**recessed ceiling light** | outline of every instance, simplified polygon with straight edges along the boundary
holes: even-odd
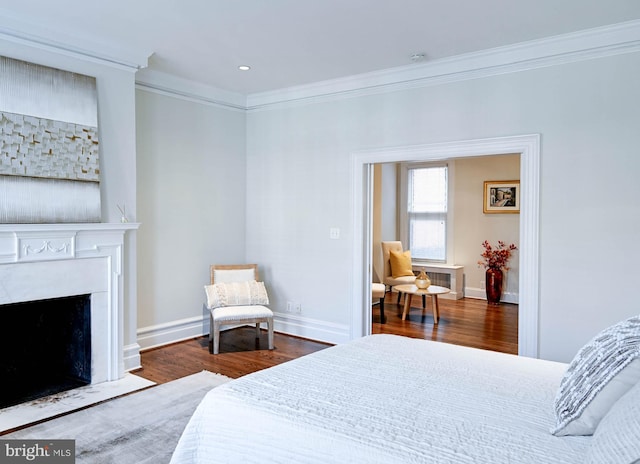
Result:
[[[238,69],[242,71],[247,71],[251,69],[250,66],[244,65],[240,65],[239,67],[238,65]]]

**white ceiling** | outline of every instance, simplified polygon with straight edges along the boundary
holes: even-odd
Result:
[[[640,19],[640,0],[292,0],[0,0],[0,32],[48,41],[117,58],[149,56],[149,69],[221,89],[246,95],[391,68],[411,65],[410,55],[424,52],[427,61],[633,20]],[[236,68],[243,63],[253,68],[245,73]]]

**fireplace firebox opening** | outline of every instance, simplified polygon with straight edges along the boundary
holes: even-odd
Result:
[[[80,295],[52,299],[9,304],[0,306],[0,377],[3,381],[3,392],[0,396],[0,408],[11,406],[82,386],[91,383],[91,295]]]

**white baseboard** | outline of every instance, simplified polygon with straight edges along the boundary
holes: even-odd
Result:
[[[209,323],[208,312],[200,316],[193,317],[138,329],[137,333],[138,349],[138,368],[140,363],[139,356],[139,351],[157,347],[206,335],[209,333]],[[350,332],[349,327],[345,325],[326,322],[285,313],[274,313],[274,330],[277,332],[323,342],[336,344],[348,341]],[[222,330],[228,330],[238,326],[224,326]],[[131,365],[135,364],[135,360],[131,360]]]
[[[350,340],[350,327],[344,324],[339,324],[322,321],[288,313],[274,313],[275,327],[275,331],[286,334],[323,342],[337,344],[346,342]]]
[[[137,338],[139,346],[144,350],[202,336],[208,333],[208,326],[209,322],[208,317],[200,316],[187,318],[153,326],[144,327],[137,330]],[[206,323],[206,332],[205,329],[205,321]]]
[[[209,334],[209,320],[208,313],[205,308],[202,315],[138,329],[137,338],[138,343],[125,347],[125,369],[130,370],[140,367],[140,351],[203,336]],[[295,314],[274,312],[274,330],[277,332],[327,343],[338,344],[350,341],[350,327],[344,324],[339,324],[308,318]],[[484,289],[466,287],[465,292],[465,297],[486,300],[486,293]],[[502,302],[518,304],[518,293],[503,293]],[[225,326],[222,330],[228,330],[238,326]]]
[[[466,298],[469,298],[486,300],[486,290],[478,288],[466,287],[464,294]],[[512,292],[504,292],[500,300],[505,303],[518,304],[519,302],[519,294]]]
[[[141,367],[140,350],[141,346],[137,343],[136,343],[124,346],[124,354],[123,358],[125,371],[130,371]]]

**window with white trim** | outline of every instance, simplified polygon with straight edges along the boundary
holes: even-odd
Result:
[[[402,195],[406,200],[402,210],[406,226],[404,236],[413,260],[418,261],[447,262],[447,239],[448,199],[448,167],[444,165],[408,165],[406,167],[406,196]]]

